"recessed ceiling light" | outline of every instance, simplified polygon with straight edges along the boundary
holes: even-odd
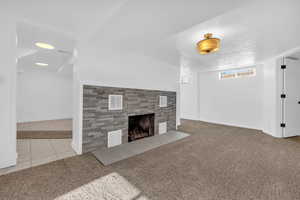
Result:
[[[45,43],[41,42],[37,42],[34,44],[38,47],[51,50],[55,48],[55,47],[50,44]]]
[[[37,62],[36,64],[35,62],[36,65],[41,66],[48,66],[48,64],[44,63]]]

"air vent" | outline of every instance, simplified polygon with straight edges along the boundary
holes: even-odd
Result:
[[[122,130],[118,130],[114,131],[108,132],[108,136],[107,139],[108,137],[107,144],[108,148],[116,146],[122,144]]]
[[[160,96],[160,100],[159,103],[160,107],[167,107],[167,96]]]
[[[163,134],[167,132],[167,122],[161,122],[163,123],[159,123],[159,134]]]
[[[123,96],[121,95],[109,95],[109,110],[122,110],[123,106]]]

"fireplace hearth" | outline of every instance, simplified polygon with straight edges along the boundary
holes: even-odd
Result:
[[[153,136],[154,134],[154,112],[153,114],[137,115],[133,116],[129,116],[128,137],[128,142],[131,142],[135,140],[141,139],[147,137]]]

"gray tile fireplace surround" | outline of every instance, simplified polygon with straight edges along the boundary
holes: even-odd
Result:
[[[162,122],[167,122],[167,131],[176,130],[176,92],[168,91],[149,90],[108,87],[84,85],[83,90],[83,152],[89,152],[98,149],[107,149],[107,142],[108,132],[122,129],[122,144],[128,143],[128,116],[139,115],[154,113],[155,117],[154,121],[155,129],[154,134],[158,135],[158,124]],[[109,95],[123,95],[123,106],[122,110],[109,110],[108,107]],[[160,96],[167,96],[167,107],[159,107],[159,100]]]

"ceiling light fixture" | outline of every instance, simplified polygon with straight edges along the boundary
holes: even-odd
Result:
[[[206,38],[202,40],[197,43],[197,49],[200,54],[207,54],[209,53],[218,51],[220,48],[220,40],[219,38],[215,38],[211,37],[214,35],[212,33],[208,33],[204,35],[204,38]]]
[[[41,66],[48,66],[48,64],[46,63],[42,63],[39,62],[35,63],[36,65]]]
[[[45,49],[53,50],[55,47],[50,44],[45,43],[41,42],[37,42],[34,44],[38,47]]]

